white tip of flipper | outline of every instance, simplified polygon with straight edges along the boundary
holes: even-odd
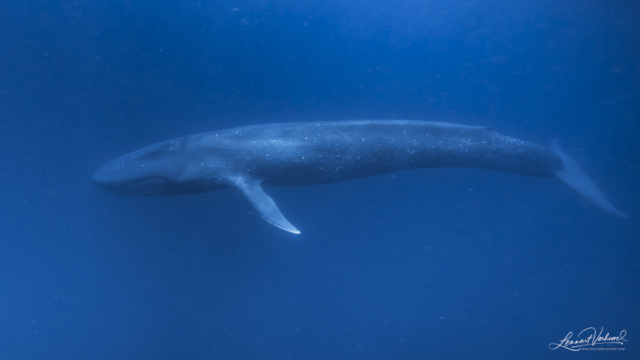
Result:
[[[302,233],[298,230],[294,228],[295,229],[282,229],[285,230],[291,233],[295,234],[299,234]]]
[[[263,216],[263,219],[270,223],[271,224],[281,229],[294,234],[300,234],[301,232],[294,226],[286,220],[283,215],[279,224],[277,224],[268,219]]]
[[[273,208],[268,211],[270,218],[268,218],[261,214],[262,218],[271,224],[281,229],[294,234],[300,234],[301,232],[286,219],[280,212],[275,205],[274,201],[273,204],[277,210],[279,214],[273,214]],[[263,215],[266,211],[263,211]]]
[[[249,180],[239,177],[235,179],[235,184],[241,191],[258,212],[262,218],[271,224],[281,229],[294,234],[300,234],[300,231],[285,218],[272,198],[265,193],[260,186],[260,181],[256,180]]]
[[[628,218],[628,216],[620,211],[612,204],[608,200],[596,184],[584,173],[576,162],[567,155],[559,145],[557,139],[551,141],[551,150],[559,156],[562,160],[565,170],[558,170],[554,173],[558,179],[573,192],[584,199],[602,210],[619,217]]]

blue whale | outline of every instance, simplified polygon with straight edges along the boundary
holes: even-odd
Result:
[[[528,176],[556,178],[579,196],[603,210],[617,216],[628,217],[610,203],[598,187],[553,140],[549,148],[499,134],[489,128],[439,122],[395,120],[362,120],[357,121],[300,122],[250,126],[202,133],[170,140],[143,148],[112,161],[96,172],[92,178],[94,184],[103,189],[127,195],[171,195],[206,192],[227,188],[239,189],[265,220],[281,229],[297,234],[301,232],[285,218],[271,197],[264,192],[261,185],[295,186],[338,182],[416,168],[466,167],[496,170]]]

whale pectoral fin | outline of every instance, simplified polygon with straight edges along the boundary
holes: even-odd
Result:
[[[244,195],[258,212],[261,217],[273,225],[286,231],[296,234],[300,234],[300,231],[287,220],[283,215],[272,198],[263,191],[258,180],[248,180],[240,179],[235,181],[235,185],[241,190]]]
[[[627,218],[628,216],[617,209],[609,201],[595,183],[583,172],[578,164],[565,153],[558,143],[557,138],[551,141],[551,150],[559,156],[562,160],[565,170],[556,170],[555,175],[562,183],[579,196],[599,208],[611,214],[622,217]]]

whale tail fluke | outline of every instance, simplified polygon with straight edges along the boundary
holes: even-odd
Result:
[[[585,174],[577,163],[567,155],[559,145],[557,139],[553,139],[550,145],[551,150],[559,156],[563,163],[565,170],[557,170],[555,173],[556,178],[572,191],[585,200],[599,208],[611,214],[621,217],[628,218],[628,216],[620,211],[611,204],[595,183]]]

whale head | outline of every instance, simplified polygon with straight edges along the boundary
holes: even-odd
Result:
[[[115,193],[127,195],[174,195],[192,193],[199,193],[213,190],[220,187],[214,179],[208,182],[200,178],[195,181],[191,175],[200,171],[202,166],[197,169],[194,165],[194,157],[189,148],[187,138],[180,138],[152,145],[133,152],[111,161],[93,174],[92,181],[99,188]]]

